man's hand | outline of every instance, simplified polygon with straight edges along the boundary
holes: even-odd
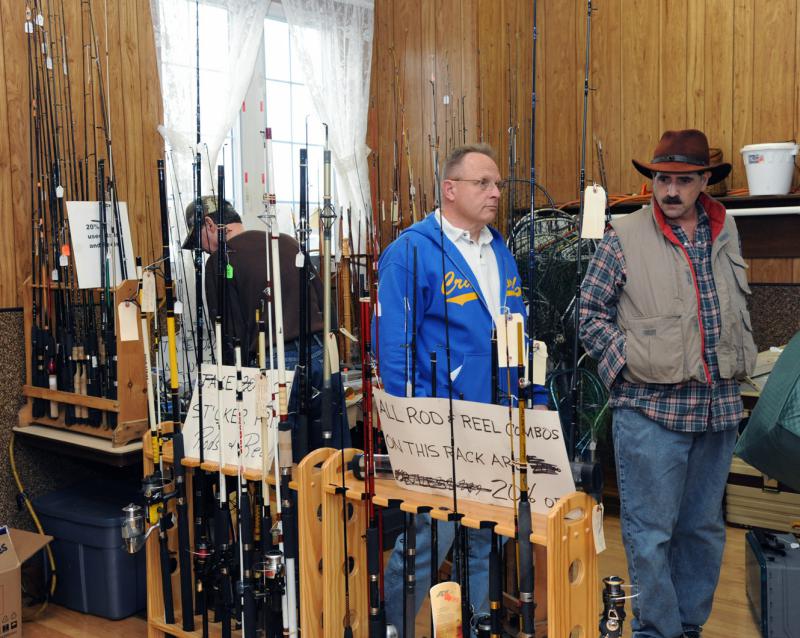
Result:
[[[534,411],[535,410],[542,411],[548,411],[549,407],[545,404],[537,404],[533,406]]]

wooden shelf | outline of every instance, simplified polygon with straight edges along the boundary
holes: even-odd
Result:
[[[26,352],[26,382],[23,387],[23,395],[28,399],[18,414],[19,425],[23,427],[36,424],[67,430],[111,440],[114,446],[120,446],[139,439],[147,427],[146,380],[141,335],[138,331],[136,340],[122,341],[118,333],[116,337],[117,369],[117,399],[111,399],[32,386],[32,355],[31,351],[32,311],[32,287],[30,277],[23,284],[24,337]],[[85,407],[116,415],[116,424],[113,428],[106,425],[95,426],[82,423],[67,425],[65,421],[65,405]],[[32,413],[32,402],[35,398],[56,403],[59,407],[59,418],[43,417],[34,417]],[[118,313],[118,304],[136,294],[138,283],[134,280],[123,281],[113,292],[115,313]],[[137,330],[141,329],[137,321]],[[119,318],[117,314],[115,325]]]

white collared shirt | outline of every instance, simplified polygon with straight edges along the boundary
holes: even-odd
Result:
[[[500,314],[500,279],[497,260],[491,245],[494,237],[488,227],[484,226],[481,230],[477,241],[472,239],[469,231],[455,227],[436,210],[436,221],[443,220],[443,232],[457,248],[467,263],[477,279],[477,284],[493,318]]]

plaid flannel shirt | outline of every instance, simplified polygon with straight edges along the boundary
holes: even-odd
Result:
[[[607,230],[594,255],[581,286],[580,311],[580,337],[589,354],[599,361],[598,371],[603,381],[610,390],[610,407],[635,409],[670,430],[684,432],[721,431],[737,427],[742,416],[742,404],[738,383],[733,379],[720,379],[716,351],[720,330],[720,311],[711,265],[712,244],[708,218],[698,202],[698,224],[693,243],[679,226],[672,227],[676,236],[685,246],[692,262],[700,295],[704,340],[703,356],[711,376],[711,384],[693,380],[677,384],[628,383],[620,373],[626,364],[625,337],[617,324],[617,301],[626,282],[626,266],[621,244],[613,227]]]

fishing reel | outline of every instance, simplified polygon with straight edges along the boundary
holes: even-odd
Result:
[[[478,638],[490,638],[491,634],[491,616],[487,613],[479,614],[474,615],[471,621],[471,625],[472,635],[477,635]]]
[[[604,588],[602,593],[604,607],[601,616],[599,626],[600,638],[618,638],[622,636],[623,628],[623,623],[626,616],[625,609],[625,599],[629,597],[625,595],[623,589],[624,580],[619,577],[615,576],[610,576],[603,579]]]
[[[278,550],[270,550],[264,556],[264,560],[254,565],[253,570],[256,587],[255,595],[256,600],[263,601],[265,609],[274,614],[281,614],[281,599],[285,591],[285,567],[283,554]]]
[[[131,503],[123,508],[124,519],[121,524],[121,534],[126,552],[130,554],[134,554],[141,550],[150,535],[156,528],[155,525],[145,532],[144,515],[142,506]]]
[[[145,531],[145,511],[142,506],[132,503],[123,508],[124,515],[120,530],[126,552],[133,555],[142,549],[150,535],[157,529],[161,529],[164,533],[174,525],[174,517],[166,512],[167,501],[176,495],[176,491],[168,492],[165,488],[172,482],[163,478],[161,472],[157,471],[145,477],[142,482],[142,492],[144,496],[147,510],[147,516],[150,527]]]

